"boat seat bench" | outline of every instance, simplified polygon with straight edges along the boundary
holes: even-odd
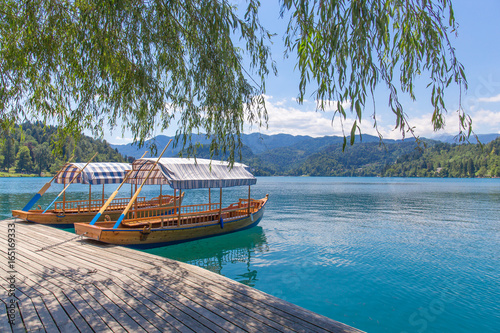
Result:
[[[219,210],[213,210],[205,212],[198,212],[182,214],[181,217],[181,225],[195,224],[198,223],[208,222],[211,220],[217,220],[219,217]],[[164,222],[168,222],[172,221],[177,222],[178,220],[178,215],[172,215],[168,218],[156,216],[152,220],[151,218],[147,218],[143,220],[138,220],[122,221],[122,226],[127,227],[135,227],[148,226],[152,224]],[[223,209],[222,212],[223,216],[232,217],[230,213],[240,211],[246,212],[247,208],[245,207],[239,207],[237,208],[227,209]],[[255,210],[251,209],[253,211]]]

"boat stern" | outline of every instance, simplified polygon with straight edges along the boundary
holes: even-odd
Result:
[[[12,210],[12,217],[22,219],[20,220],[28,221],[28,211],[18,210]]]
[[[100,239],[102,228],[98,226],[87,224],[89,223],[76,223],[74,224],[75,232],[77,235],[81,235],[99,241]]]

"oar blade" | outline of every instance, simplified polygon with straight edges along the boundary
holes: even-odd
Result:
[[[38,193],[34,195],[34,196],[26,205],[22,210],[26,212],[30,210],[41,197],[41,195],[42,194]]]
[[[22,210],[25,211],[29,211],[41,197],[51,185],[52,179],[51,181],[45,184],[40,190],[26,205]],[[55,178],[54,176],[53,180]]]

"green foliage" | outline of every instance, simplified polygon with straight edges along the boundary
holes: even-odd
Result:
[[[415,100],[414,81],[427,71],[430,77],[427,85],[432,90],[431,103],[434,109],[432,121],[435,130],[442,128],[444,124],[443,114],[446,110],[444,99],[444,91],[453,82],[466,89],[467,85],[463,67],[457,60],[454,50],[450,43],[448,33],[455,31],[457,24],[454,17],[451,0],[410,0],[406,1],[392,0],[333,1],[313,0],[283,0],[282,13],[290,11],[291,17],[286,36],[285,43],[288,54],[296,52],[298,56],[298,66],[301,75],[298,100],[302,102],[308,86],[313,85],[315,89],[314,96],[319,101],[319,109],[324,109],[332,102],[337,109],[335,114],[346,120],[347,115],[341,102],[350,102],[350,110],[356,119],[350,131],[351,138],[360,130],[358,125],[367,102],[367,98],[380,84],[386,86],[389,92],[388,102],[396,117],[396,128],[400,128],[402,133],[409,132],[413,135],[413,130],[404,113],[398,97],[399,92],[406,93]],[[459,106],[460,126],[460,139],[467,137],[471,134],[471,121]],[[376,114],[373,114],[374,126],[377,127]]]
[[[257,13],[258,1],[250,0],[243,18],[236,15],[237,10],[226,1],[173,0],[169,1],[71,1],[49,0],[11,1],[7,0],[0,3],[0,58],[1,66],[0,123],[4,129],[27,119],[56,120],[60,131],[59,142],[62,146],[69,133],[75,134],[89,128],[94,135],[101,135],[104,122],[113,127],[120,122],[132,131],[135,140],[141,144],[156,131],[158,126],[163,130],[169,127],[173,118],[177,119],[180,133],[190,133],[202,130],[212,138],[212,147],[226,151],[233,159],[244,121],[259,122],[267,117],[263,108],[264,77],[268,74],[269,50],[265,43],[271,36],[259,23]],[[259,84],[255,83],[242,65],[243,52],[247,52],[253,74],[257,75]],[[240,37],[239,48],[233,43],[232,35]]]
[[[46,142],[41,143],[43,144],[36,145],[33,149],[33,158],[35,163],[38,167],[36,171],[39,175],[42,174],[42,171],[47,169],[49,165],[51,152],[49,146],[50,145]]]
[[[422,144],[418,144],[412,140],[386,142],[383,146],[376,142],[357,142],[344,150],[341,138],[326,137],[308,140],[285,147],[276,148],[257,154],[243,154],[243,162],[251,166],[255,174],[259,176],[369,176],[404,177],[500,177],[500,138],[493,141],[483,146],[472,144],[465,144],[459,145],[427,140]],[[310,149],[303,149],[306,145]]]
[[[32,165],[31,160],[30,151],[28,147],[23,145],[24,146],[21,146],[17,154],[16,159],[16,172],[31,172],[32,170]]]
[[[398,176],[445,177],[496,177],[500,176],[498,172],[500,168],[500,157],[498,153],[500,150],[500,138],[497,139],[483,146],[471,144],[458,145],[454,144],[440,143],[433,145],[417,154],[407,154],[402,156],[393,164],[386,167],[381,173],[382,176]]]
[[[251,159],[243,159],[247,163],[253,167],[257,175],[278,175],[301,176],[378,176],[383,168],[388,164],[394,163],[398,157],[413,151],[417,148],[417,144],[412,140],[407,142],[394,142],[381,145],[377,142],[357,143],[344,149],[343,140],[331,138],[335,143],[327,145],[320,145],[327,140],[313,139],[318,145],[311,144],[309,149],[303,149],[303,144],[297,144],[291,147],[278,148],[255,156]]]
[[[2,166],[7,171],[14,165],[17,173],[35,173],[40,175],[44,172],[56,173],[73,155],[72,162],[85,162],[89,160],[96,151],[100,153],[92,160],[95,162],[126,162],[126,158],[110,147],[105,141],[97,140],[82,135],[77,140],[70,138],[67,140],[62,148],[62,155],[58,155],[54,154],[54,142],[58,134],[57,128],[50,126],[44,126],[40,123],[24,123],[22,127],[17,127],[15,132],[11,136],[4,140],[3,147],[0,151],[0,162],[3,161]]]
[[[266,126],[267,115],[264,103],[265,79],[270,70],[276,71],[268,47],[272,35],[260,24],[258,16],[259,0],[246,0],[246,11],[239,11],[227,1],[180,0],[162,1],[119,1],[5,0],[0,3],[0,125],[3,134],[17,123],[34,119],[58,124],[58,135],[53,137],[62,151],[66,149],[68,136],[77,138],[83,129],[90,129],[94,136],[103,136],[103,124],[130,129],[139,145],[154,134],[158,126],[162,130],[178,125],[177,137],[191,154],[195,148],[191,142],[191,133],[206,133],[211,140],[210,157],[217,151],[233,161],[242,145],[241,134],[244,121]],[[396,116],[396,124],[402,132],[412,131],[398,99],[398,86],[392,81],[400,81],[399,91],[414,97],[414,79],[425,72],[429,72],[434,112],[432,121],[436,130],[443,126],[444,90],[452,82],[465,87],[465,76],[448,39],[449,30],[456,27],[450,0],[407,1],[391,0],[334,1],[314,0],[282,0],[282,15],[290,13],[290,21],[285,39],[288,55],[296,51],[301,79],[299,85],[299,101],[303,100],[307,86],[316,85],[315,97],[321,110],[329,100],[338,105],[337,113],[347,118],[341,102],[349,102],[357,119],[350,132],[353,138],[365,108],[367,95],[382,83],[389,89],[389,103]],[[461,132],[471,133],[470,121],[460,108]]]
[[[7,136],[4,142],[2,151],[3,159],[2,167],[3,167],[5,171],[7,171],[14,165],[15,161],[15,149],[14,140],[11,136]]]

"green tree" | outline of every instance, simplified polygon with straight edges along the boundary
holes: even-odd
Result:
[[[496,166],[494,170],[492,176],[496,177],[500,177],[500,166]]]
[[[37,171],[37,172],[41,177],[42,171],[47,169],[49,165],[49,161],[51,160],[51,152],[47,142],[44,142],[44,143],[37,146],[33,149],[34,160],[36,161]]]
[[[57,121],[62,131],[58,141],[63,145],[67,133],[80,133],[84,129],[90,129],[94,135],[102,135],[105,122],[114,128],[120,122],[134,134],[134,141],[142,144],[159,126],[162,130],[171,126],[174,118],[178,127],[177,135],[190,153],[195,150],[190,141],[190,133],[205,132],[211,139],[211,156],[218,152],[232,160],[243,145],[240,139],[244,121],[266,126],[267,116],[263,96],[265,92],[265,78],[275,67],[269,52],[272,34],[260,24],[258,14],[259,0],[246,0],[246,10],[240,11],[227,1],[178,0],[164,1],[122,1],[5,0],[0,3],[0,64],[1,68],[0,125],[4,130],[28,118]],[[351,101],[351,111],[357,119],[351,130],[352,141],[362,116],[367,96],[380,85],[387,86],[389,93],[388,99],[401,132],[412,131],[399,100],[398,93],[407,93],[414,99],[414,79],[428,71],[434,112],[432,119],[435,130],[443,127],[444,91],[452,82],[466,88],[465,75],[449,41],[449,33],[457,28],[450,0],[336,0],[281,0],[282,15],[290,18],[285,40],[287,54],[296,56],[301,78],[298,88],[301,102],[308,87],[313,86],[320,109],[325,107],[324,101],[336,101],[340,117],[347,117],[341,102]],[[460,110],[461,134],[471,134],[470,119]]]
[[[4,144],[2,153],[4,157],[2,167],[3,165],[4,170],[8,171],[15,163],[15,146],[13,138],[7,137]]]
[[[469,159],[467,163],[467,172],[469,177],[474,177],[475,175],[475,170],[474,163],[472,159]]]
[[[16,159],[16,171],[19,172],[27,172],[31,171],[32,165],[30,153],[30,151],[28,147],[23,145],[24,146],[21,146],[18,152]]]

